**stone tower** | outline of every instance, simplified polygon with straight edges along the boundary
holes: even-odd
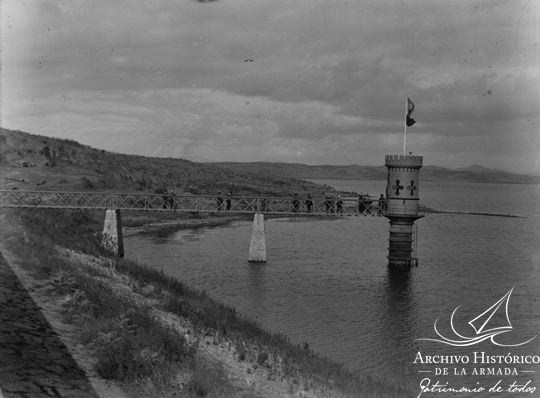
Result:
[[[390,266],[403,266],[417,265],[417,259],[413,250],[414,236],[413,229],[415,220],[424,216],[419,213],[419,171],[423,164],[423,156],[399,155],[386,155],[385,164],[388,170],[386,192],[387,203],[384,215],[390,220],[389,243],[389,251],[388,258]]]

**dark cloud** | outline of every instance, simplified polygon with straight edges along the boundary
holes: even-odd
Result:
[[[342,163],[344,159],[380,163],[385,152],[400,148],[406,95],[414,99],[416,125],[409,130],[417,152],[441,153],[443,149],[455,152],[455,167],[466,159],[459,147],[480,158],[471,163],[500,159],[514,168],[529,169],[538,157],[538,78],[540,59],[536,34],[539,6],[531,1],[430,2],[417,0],[404,2],[392,0],[345,2],[334,0],[251,2],[211,1],[212,7],[201,6],[197,0],[137,2],[124,0],[98,3],[79,0],[22,2],[6,0],[1,3],[3,35],[2,123],[7,127],[24,129],[43,134],[69,136],[100,147],[122,151],[122,143],[129,141],[132,152],[169,154],[199,159],[257,160],[263,152],[268,160],[296,160],[308,162]],[[171,140],[174,145],[161,145],[159,140]]]

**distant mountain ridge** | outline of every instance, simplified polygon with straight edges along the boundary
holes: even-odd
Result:
[[[349,179],[362,180],[386,180],[386,166],[336,165],[309,165],[298,163],[249,162],[214,162],[210,164],[236,171],[247,171],[260,174],[302,179],[340,179],[345,180]],[[473,165],[465,168],[455,169],[449,169],[437,166],[424,166],[421,171],[421,178],[425,181],[446,181],[486,183],[507,183],[540,184],[540,176],[522,175],[476,165]]]

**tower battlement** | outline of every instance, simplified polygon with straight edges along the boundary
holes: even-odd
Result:
[[[401,155],[396,154],[392,155],[385,155],[385,163],[386,167],[396,167],[421,168],[423,164],[423,157],[414,155]]]

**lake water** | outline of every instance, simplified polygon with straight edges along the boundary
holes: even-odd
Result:
[[[499,347],[488,340],[470,347],[455,347],[436,342],[415,340],[424,337],[436,337],[433,325],[437,318],[442,335],[452,338],[449,322],[452,311],[460,305],[454,320],[458,332],[467,335],[475,334],[468,322],[488,308],[514,286],[507,310],[512,329],[496,338],[502,344],[522,343],[540,333],[540,190],[538,186],[509,184],[440,183],[423,182],[420,193],[421,204],[439,210],[510,214],[519,215],[524,218],[492,217],[475,215],[431,214],[417,221],[419,266],[404,272],[394,272],[387,267],[388,220],[381,217],[345,217],[332,220],[293,218],[273,219],[265,222],[268,262],[264,264],[248,264],[247,257],[251,231],[251,222],[238,222],[226,227],[180,231],[164,239],[133,235],[125,240],[126,256],[159,269],[195,287],[206,290],[210,295],[255,319],[265,328],[288,335],[294,343],[308,342],[311,348],[366,376],[370,376],[385,383],[405,386],[414,397],[418,394],[420,381],[425,378],[447,382],[452,386],[490,386],[500,379],[502,385],[531,380],[529,386],[535,386],[540,364],[472,364],[475,355],[535,355],[540,354],[540,337],[518,347]],[[317,180],[339,189],[377,195],[384,191],[385,181]],[[468,365],[444,365],[422,364],[417,354],[426,355],[460,355],[469,357]],[[512,368],[519,375],[470,375],[478,367]],[[436,375],[437,367],[449,367],[449,372],[455,372],[455,367],[466,367],[467,375]],[[540,396],[540,385],[534,394],[468,394],[472,396]],[[505,323],[503,310],[493,317],[492,322]],[[426,394],[421,396],[450,396],[450,394]]]

